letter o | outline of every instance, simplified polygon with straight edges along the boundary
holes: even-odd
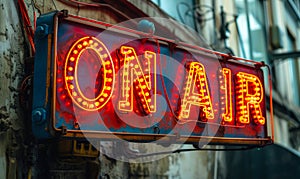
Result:
[[[110,99],[112,95],[112,92],[114,88],[115,75],[114,66],[111,56],[105,45],[101,41],[94,37],[88,36],[81,38],[75,42],[69,51],[65,62],[64,75],[65,84],[69,95],[74,103],[79,107],[85,110],[90,111],[95,111],[103,108]],[[102,88],[99,94],[93,98],[89,98],[84,95],[80,87],[78,75],[78,68],[83,68],[78,65],[81,55],[87,50],[91,50],[96,53],[97,59],[100,63],[103,71]]]

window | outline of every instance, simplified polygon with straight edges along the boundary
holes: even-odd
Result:
[[[297,74],[299,74],[298,65],[297,66],[298,62],[293,58],[289,58],[277,63],[279,64],[277,64],[276,78],[278,79],[277,86],[282,96],[290,102],[296,105],[299,105],[299,79]],[[287,29],[287,43],[286,50],[291,52],[295,51],[296,47],[295,42],[296,42],[294,37]]]
[[[262,6],[261,1],[257,0],[236,0],[235,3],[236,3],[237,13],[238,14],[237,23],[240,35],[240,56],[250,59],[258,61],[265,61],[267,58],[266,41],[264,33],[264,21],[263,10]]]
[[[291,11],[296,19],[299,21],[300,19],[300,0],[288,0],[286,1],[291,9]]]
[[[183,23],[193,28],[195,28],[193,15],[191,10],[194,6],[195,3],[194,0],[152,0],[155,4],[156,4],[169,15],[174,18],[179,22]]]
[[[300,1],[298,0],[292,0],[293,4],[294,3],[298,10],[300,10]]]

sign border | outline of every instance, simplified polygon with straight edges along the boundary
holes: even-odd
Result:
[[[225,145],[247,145],[262,146],[274,143],[274,136],[273,117],[271,117],[271,123],[272,137],[269,136],[265,138],[237,138],[221,137],[199,136],[183,136],[164,134],[148,134],[134,133],[112,132],[107,132],[83,130],[69,130],[62,128],[55,128],[55,104],[54,100],[56,99],[56,84],[55,80],[52,80],[52,99],[50,100],[51,104],[51,114],[49,126],[50,130],[49,131],[53,136],[57,136],[57,134],[61,134],[61,137],[70,138],[72,139],[77,138],[83,139],[86,138],[90,138],[108,140],[118,140],[123,139],[128,141],[137,142],[145,142],[154,141],[158,139],[162,139],[161,142],[166,143],[188,143],[195,144],[200,140],[208,144],[212,145],[216,144]],[[57,48],[58,28],[58,22],[60,18],[73,22],[79,23],[98,28],[108,29],[107,28],[113,25],[102,22],[71,15],[65,15],[64,12],[57,12],[54,17],[53,52],[54,55],[52,57],[48,55],[48,61],[52,60],[53,57],[52,65],[53,69],[53,79],[56,79]],[[176,42],[179,46],[179,48],[187,48],[191,50],[195,51],[195,48],[205,55],[216,55],[225,57],[229,61],[236,63],[240,63],[246,66],[248,65],[252,67],[255,66],[263,67],[265,64],[261,62],[257,62],[250,60],[245,59],[218,52],[192,45],[181,42]],[[124,29],[129,34],[135,36],[139,35],[142,36],[147,36],[147,34],[137,31],[118,26],[114,26],[113,30],[124,33]],[[155,36],[155,38],[167,43],[175,43],[175,39],[174,41],[164,38]],[[47,69],[47,84],[50,84],[50,67],[48,65]],[[49,34],[48,40],[48,44],[51,44],[51,34]],[[268,135],[268,130],[266,126],[266,135]],[[245,62],[249,62],[246,65]]]

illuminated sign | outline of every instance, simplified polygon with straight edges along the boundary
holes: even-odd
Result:
[[[138,142],[153,141],[175,143],[196,143],[200,140],[212,144],[231,144],[264,145],[272,142],[267,131],[266,107],[264,83],[263,64],[234,57],[183,43],[172,45],[174,41],[154,36],[145,39],[147,34],[122,27],[107,24],[69,15],[65,16],[59,12],[44,15],[39,18],[35,40],[36,48],[34,86],[33,119],[33,132],[38,138],[42,139],[60,136],[67,138],[97,138],[110,140],[118,138]]]

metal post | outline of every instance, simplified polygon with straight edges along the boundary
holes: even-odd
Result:
[[[252,42],[251,30],[250,27],[251,29],[250,25],[249,12],[248,0],[246,0],[244,1],[245,5],[246,16],[247,22],[248,37],[249,39],[249,47],[250,59],[253,59],[253,55],[252,51],[253,53]]]

